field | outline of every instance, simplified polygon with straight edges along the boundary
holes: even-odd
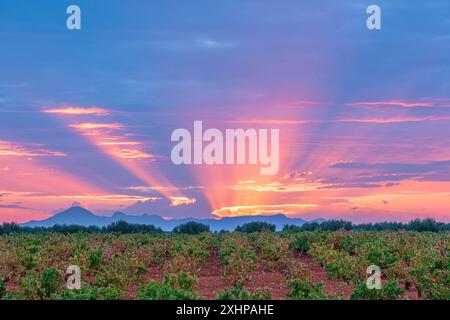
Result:
[[[284,232],[226,233],[203,233],[198,235],[145,233],[139,234],[96,234],[76,233],[67,235],[47,232],[34,234],[16,233],[0,236],[0,299],[7,299],[450,299],[450,252],[449,233],[413,232],[404,231],[360,232],[349,231],[315,232],[289,230]],[[82,290],[70,290],[66,288],[66,270],[69,265],[77,265],[81,268]],[[382,289],[369,290],[366,285],[367,269],[372,264],[381,268]]]

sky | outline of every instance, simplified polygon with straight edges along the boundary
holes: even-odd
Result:
[[[446,0],[370,0],[323,0],[307,1],[243,0],[209,1],[204,0],[140,1],[98,0],[42,1],[2,0],[0,4],[0,222],[44,219],[70,206],[80,205],[100,215],[111,215],[115,210],[132,214],[158,214],[168,219],[191,216],[201,218],[283,213],[291,217],[341,219],[357,222],[394,220],[401,221],[429,217],[450,222],[450,2]],[[174,165],[171,160],[171,133],[178,128],[192,129],[194,120],[202,120],[205,128],[280,129],[280,166],[277,176],[260,176],[259,165]],[[381,7],[382,30],[368,30],[366,9],[372,3]],[[81,7],[81,30],[68,30],[66,9],[71,3]]]

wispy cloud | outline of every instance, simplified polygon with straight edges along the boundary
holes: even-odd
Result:
[[[0,140],[0,156],[6,156],[29,157],[63,157],[67,155],[61,152],[45,149],[38,147],[29,146],[27,147],[20,144],[2,140]]]
[[[171,191],[180,190],[199,190],[203,189],[203,186],[176,186],[178,187],[172,186],[129,186],[131,187],[127,187],[124,189],[130,190],[144,192],[151,192],[163,190]]]
[[[450,107],[450,99],[428,98],[430,99],[422,99],[418,101],[391,100],[383,101],[369,101],[351,102],[346,104],[347,106],[356,107],[391,107],[412,108],[435,107]]]
[[[9,209],[14,209],[29,210],[33,210],[30,208],[24,207],[18,204],[0,204],[0,208]]]
[[[349,182],[351,183],[333,184],[328,185],[324,186],[318,188],[321,189],[349,189],[358,188],[356,189],[363,188],[379,188],[383,187],[383,185],[371,183],[353,183]]]
[[[118,123],[80,123],[78,124],[73,124],[69,125],[69,127],[77,129],[86,130],[95,130],[99,129],[114,130],[124,130],[125,127],[122,124]]]
[[[333,123],[357,123],[380,124],[402,123],[415,122],[438,121],[450,121],[450,116],[437,116],[431,115],[429,116],[397,116],[375,117],[346,117],[326,120],[312,119],[258,119],[236,120],[229,121],[229,122],[243,124],[266,125],[295,125],[310,124]]]
[[[349,103],[346,105],[355,107],[358,106],[369,107],[390,106],[395,106],[407,108],[422,107],[432,107],[434,103],[426,102],[415,102],[395,101],[377,101],[373,102],[357,102]]]
[[[403,173],[420,173],[431,172],[446,169],[446,170],[450,169],[450,160],[445,161],[437,161],[425,163],[420,163],[416,164],[410,163],[372,163],[352,162],[346,161],[334,163],[329,167],[333,168],[347,169],[366,170],[376,170],[388,174],[392,173],[396,174]]]
[[[367,123],[379,124],[402,123],[414,122],[437,121],[450,121],[450,116],[437,116],[431,115],[433,116],[404,116],[388,117],[356,118],[350,118],[338,119],[334,122],[349,123]]]
[[[44,108],[41,112],[53,114],[68,115],[92,115],[103,116],[110,115],[110,111],[106,109],[94,107],[89,108],[77,107],[63,107],[59,108]]]

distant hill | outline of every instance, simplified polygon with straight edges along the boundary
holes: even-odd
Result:
[[[258,221],[270,223],[275,225],[278,231],[286,224],[300,226],[308,221],[298,218],[290,218],[284,215],[280,214],[268,216],[252,216],[230,217],[223,218],[219,220],[211,219],[185,218],[166,220],[160,216],[154,215],[142,215],[138,216],[125,214],[120,212],[114,213],[111,217],[103,216],[98,216],[83,208],[79,207],[72,207],[53,216],[47,219],[39,221],[32,221],[22,224],[22,226],[35,227],[50,227],[57,224],[65,225],[97,226],[102,227],[121,220],[135,224],[150,224],[160,228],[165,231],[170,231],[178,225],[191,221],[202,223],[210,226],[211,231],[229,230],[228,231],[234,230],[237,226],[245,223]],[[319,219],[315,221],[321,222],[324,219]]]

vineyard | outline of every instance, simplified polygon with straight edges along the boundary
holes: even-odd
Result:
[[[14,233],[0,236],[0,299],[138,299],[142,300],[169,299],[221,299],[225,300],[278,299],[450,299],[450,250],[449,233],[416,232],[402,231],[363,232],[345,231],[327,232],[286,230],[282,232],[265,232],[245,233],[240,232],[214,233],[206,232],[196,235],[170,233],[110,234],[90,234],[84,233],[62,234],[47,232],[34,234]],[[66,287],[67,276],[66,271],[69,265],[79,266],[81,271],[82,290],[71,290]],[[381,269],[382,288],[370,290],[366,285],[367,267],[375,265]]]

